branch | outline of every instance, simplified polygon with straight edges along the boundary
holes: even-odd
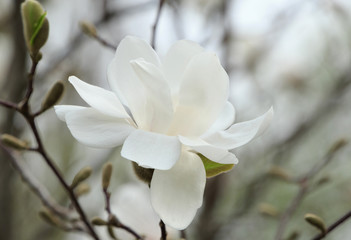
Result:
[[[156,32],[159,21],[160,16],[162,8],[166,0],[160,0],[159,3],[157,12],[155,21],[152,27],[151,44],[152,48],[156,50],[155,45]]]

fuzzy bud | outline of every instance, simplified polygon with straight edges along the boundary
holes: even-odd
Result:
[[[154,170],[155,169],[149,169],[141,167],[136,163],[134,162],[132,162],[134,171],[138,178],[148,184],[152,183],[151,182]]]
[[[82,21],[80,23],[80,27],[83,32],[88,36],[95,38],[97,35],[97,31],[94,25],[88,22]]]
[[[260,205],[259,203],[258,209],[261,214],[264,215],[273,217],[277,217],[279,214],[278,210],[273,205],[266,203],[261,203]]]
[[[24,34],[27,47],[32,57],[36,58],[36,56],[41,48],[46,42],[48,38],[49,32],[49,23],[46,17],[46,13],[40,3],[34,0],[27,0],[21,4],[21,10]]]
[[[339,150],[347,144],[347,140],[345,139],[340,139],[334,143],[329,150],[329,153],[333,153],[338,151]]]
[[[309,223],[320,230],[323,233],[327,232],[326,231],[326,227],[323,219],[316,215],[315,214],[307,213],[306,215],[305,213],[304,219]]]
[[[103,167],[102,174],[102,187],[105,191],[109,186],[113,168],[112,164],[110,162],[106,163]]]
[[[24,150],[28,149],[28,142],[26,142],[11,135],[7,134],[2,134],[1,137],[1,142],[5,145],[12,148],[19,150]]]
[[[59,227],[61,227],[63,226],[63,222],[56,216],[50,211],[48,209],[44,209],[40,211],[39,210],[39,215],[43,220],[51,225]]]
[[[89,177],[90,177],[90,176],[92,172],[92,168],[90,167],[85,167],[81,169],[75,176],[72,182],[71,187],[73,189],[79,185],[77,184],[79,184],[85,180]]]
[[[268,174],[275,177],[285,181],[290,181],[291,177],[290,176],[286,171],[286,170],[278,166],[272,166],[270,170],[269,169]]]
[[[41,112],[43,112],[54,106],[54,105],[58,103],[62,96],[64,91],[64,85],[63,83],[59,81],[58,83],[57,81],[49,91],[43,101],[41,107]]]
[[[85,183],[80,183],[75,189],[75,193],[77,197],[79,197],[86,194],[90,192],[91,189],[89,184]]]
[[[99,217],[94,217],[91,221],[92,224],[97,226],[101,226],[108,225],[108,223]]]

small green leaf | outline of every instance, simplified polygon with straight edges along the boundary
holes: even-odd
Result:
[[[34,41],[36,37],[41,29],[44,23],[45,18],[47,14],[47,12],[44,12],[40,17],[36,23],[35,21],[34,27],[34,31],[32,37],[31,35],[30,44],[33,45],[34,43]]]
[[[214,162],[210,160],[204,156],[200,154],[198,154],[202,161],[204,165],[206,171],[206,175],[209,179],[209,177],[213,177],[222,173],[230,170],[233,168],[234,164],[222,164]]]

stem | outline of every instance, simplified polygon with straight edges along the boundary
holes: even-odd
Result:
[[[156,32],[159,21],[160,16],[162,8],[166,0],[160,0],[159,3],[158,9],[157,12],[155,21],[152,27],[151,44],[152,48],[156,50],[155,45]]]
[[[318,240],[322,239],[328,235],[328,233],[329,233],[339,226],[344,222],[350,218],[351,216],[351,211],[348,212],[337,220],[332,224],[328,227],[325,233],[321,233],[315,236],[312,240]]]

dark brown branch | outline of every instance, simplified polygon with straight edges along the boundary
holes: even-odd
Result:
[[[321,233],[315,236],[312,240],[319,240],[324,238],[332,231],[343,223],[350,218],[351,218],[351,210],[344,215],[338,219],[332,224],[328,227],[325,233]]]
[[[155,21],[152,27],[151,44],[151,46],[155,49],[156,49],[155,47],[156,33],[159,21],[162,8],[165,2],[165,0],[160,0],[159,3],[158,7]]]

